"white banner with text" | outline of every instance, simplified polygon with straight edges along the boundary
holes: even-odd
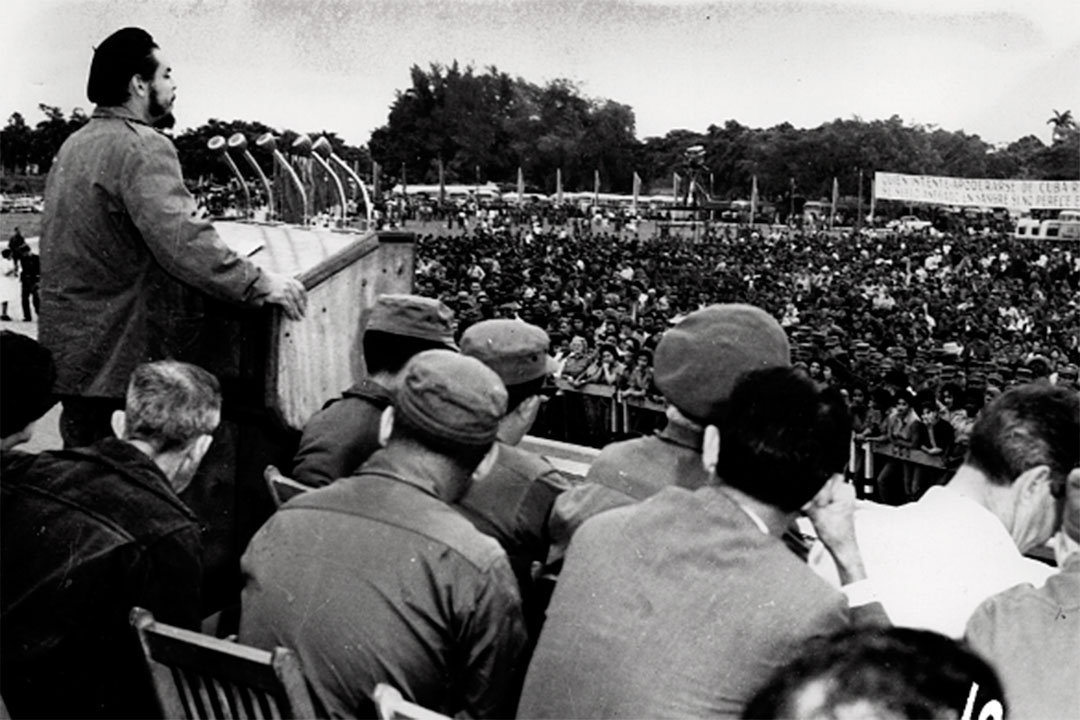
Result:
[[[926,203],[959,206],[1000,207],[1020,210],[1043,209],[1080,209],[1080,180],[1030,180],[978,179],[876,172],[874,191],[877,200],[897,200],[912,203]]]

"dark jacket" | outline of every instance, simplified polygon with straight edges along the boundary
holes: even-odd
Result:
[[[371,697],[376,683],[389,682],[408,699],[447,715],[459,713],[469,717],[511,717],[526,638],[518,590],[503,550],[436,495],[437,481],[412,455],[390,447],[374,453],[358,474],[296,497],[281,508],[254,536],[241,562],[245,577],[240,635],[242,642],[267,649],[281,644],[297,652],[312,690],[331,717],[375,717]]]
[[[298,482],[314,487],[325,486],[340,478],[352,475],[379,447],[378,434],[382,412],[391,402],[391,393],[378,383],[366,378],[344,392],[342,397],[330,401],[308,421],[304,428],[298,451],[295,457],[292,477]]]
[[[41,241],[41,309],[40,340],[53,354],[58,373],[55,390],[59,394],[122,398],[130,375],[137,364],[167,357],[191,361],[198,359],[204,310],[202,293],[226,301],[261,305],[269,291],[269,280],[260,269],[225,246],[209,221],[198,219],[196,203],[183,184],[177,152],[169,139],[120,108],[98,108],[89,123],[65,140],[47,179]]]
[[[133,605],[150,609],[160,621],[194,629],[198,628],[201,575],[198,526],[194,514],[182,504],[159,469],[138,449],[114,437],[87,448],[43,453],[17,476],[4,478],[2,485],[0,583],[0,692],[14,717],[149,717],[159,713],[135,634],[127,621]]]

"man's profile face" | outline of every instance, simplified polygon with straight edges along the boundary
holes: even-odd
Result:
[[[172,112],[177,86],[173,80],[171,67],[166,59],[161,55],[160,50],[154,49],[153,56],[158,63],[153,77],[149,84],[148,112],[151,122],[156,123],[162,120]]]

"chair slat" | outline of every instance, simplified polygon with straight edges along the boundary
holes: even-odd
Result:
[[[136,629],[165,717],[218,718],[225,720],[238,720],[242,718],[315,718],[313,706],[297,657],[286,648],[276,648],[273,653],[208,636],[156,622],[148,611],[135,607],[130,617]]]

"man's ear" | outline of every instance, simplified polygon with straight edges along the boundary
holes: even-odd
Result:
[[[191,455],[192,459],[196,464],[200,463],[208,451],[212,443],[213,439],[212,435],[208,434],[204,434],[196,438],[193,444]]]
[[[148,91],[149,85],[138,73],[134,73],[129,81],[129,92],[132,97],[144,97]]]
[[[384,410],[380,418],[378,437],[378,442],[381,447],[386,447],[393,429],[394,419],[394,408],[388,405]]]
[[[493,444],[492,446],[478,465],[472,474],[473,481],[484,479],[491,471],[495,462],[497,454],[497,444]]]
[[[115,410],[111,417],[111,427],[114,433],[117,438],[124,438],[126,429],[126,413],[122,410]]]
[[[721,439],[720,432],[717,426],[709,424],[705,427],[703,435],[702,452],[702,464],[707,473],[714,475],[716,471],[721,445]]]
[[[1028,501],[1038,498],[1040,493],[1050,491],[1051,473],[1048,465],[1042,464],[1028,469],[1021,473],[1013,483],[1017,499]]]

